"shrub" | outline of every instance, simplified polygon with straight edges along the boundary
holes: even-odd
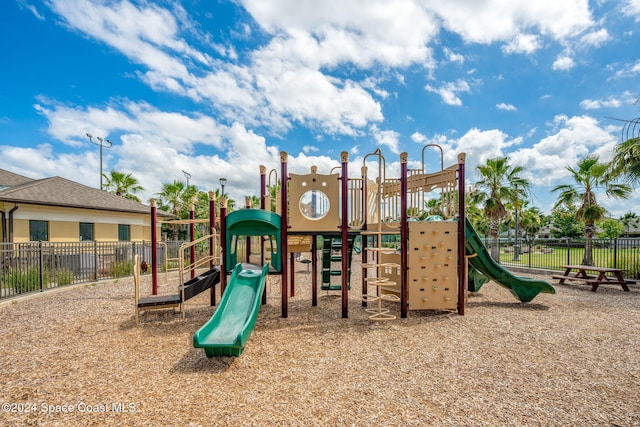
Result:
[[[109,269],[109,276],[113,278],[117,278],[121,277],[130,276],[133,269],[133,261],[121,261],[119,262],[112,263]]]
[[[3,287],[12,287],[16,294],[25,293],[40,290],[40,272],[38,268],[33,267],[24,271],[16,269],[11,269],[2,273],[2,279]],[[43,271],[42,283],[46,285],[49,281],[49,271]]]
[[[56,275],[57,281],[58,286],[64,286],[73,283],[74,278],[74,274],[73,271],[65,268],[64,269],[58,270]]]

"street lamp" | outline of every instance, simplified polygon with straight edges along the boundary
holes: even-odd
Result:
[[[227,182],[227,179],[225,178],[220,178],[219,180],[221,187],[221,196],[224,197],[224,189]]]
[[[187,188],[189,187],[189,183],[191,176],[191,174],[183,170],[182,171],[186,178],[187,182]]]
[[[99,145],[100,161],[100,189],[103,190],[103,171],[102,167],[103,151],[103,147],[108,148],[112,148],[112,141],[108,140],[101,137],[96,137],[98,142],[93,142],[93,137],[90,133],[86,133],[86,136],[89,138],[90,142],[96,145]]]
[[[520,254],[519,237],[519,229],[518,214],[518,210],[516,205],[515,212],[515,237],[514,254],[513,261],[518,261],[520,260],[519,256]]]
[[[518,191],[518,185],[514,183],[514,188],[516,193],[516,197],[514,201],[515,215],[515,235],[514,254],[513,261],[519,261],[520,250],[519,241],[519,225],[518,210],[520,202]]]

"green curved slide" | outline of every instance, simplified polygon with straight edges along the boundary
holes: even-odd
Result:
[[[529,302],[540,293],[546,293],[555,294],[555,289],[547,282],[526,277],[516,276],[496,262],[491,256],[481,239],[472,226],[468,219],[465,218],[466,222],[466,255],[471,255],[478,254],[468,259],[471,266],[500,285],[508,289],[516,298],[522,302]]]
[[[236,264],[218,307],[209,321],[202,326],[194,335],[193,344],[195,348],[203,348],[207,357],[222,356],[240,356],[254,328],[261,303],[261,297],[268,272],[268,265],[258,268],[247,268],[246,264]]]

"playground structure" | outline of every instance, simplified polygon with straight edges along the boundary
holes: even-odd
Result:
[[[363,157],[361,176],[354,178],[348,176],[348,153],[342,151],[339,166],[322,175],[314,165],[307,175],[288,173],[288,154],[281,151],[280,174],[274,169],[267,174],[266,166],[260,166],[261,209],[252,212],[273,211],[281,217],[279,259],[282,317],[288,317],[288,298],[295,293],[294,252],[311,252],[312,307],[317,305],[318,289],[341,291],[342,317],[348,318],[348,296],[354,241],[361,238],[362,274],[362,304],[371,315],[372,320],[392,319],[397,317],[381,306],[383,301],[399,301],[401,317],[406,318],[409,310],[449,310],[464,314],[469,263],[473,273],[481,273],[509,289],[519,301],[528,302],[540,292],[554,293],[554,289],[546,282],[517,277],[492,260],[464,214],[464,175],[465,153],[458,154],[456,163],[445,168],[442,148],[434,144],[423,146],[420,167],[410,170],[407,153],[400,153],[400,175],[393,178],[387,177],[386,160],[379,149]],[[430,147],[439,151],[440,170],[426,172],[425,150]],[[433,198],[439,202],[439,216],[429,215],[426,206]],[[245,253],[235,257],[251,262],[257,258],[248,243]],[[270,254],[272,248],[260,248],[260,260],[270,259],[277,254]],[[322,264],[321,270],[322,284],[318,286],[318,265],[319,251]],[[390,239],[400,243],[397,248],[388,245]],[[377,289],[374,296],[368,293],[370,285]],[[340,284],[332,283],[331,279],[340,275]],[[323,243],[322,249],[317,246],[319,237]]]
[[[442,210],[450,218],[464,208],[464,154],[458,155],[458,164],[427,174],[424,165],[424,149],[421,169],[409,170],[406,152],[400,155],[400,178],[386,178],[386,161],[379,150],[364,157],[360,177],[348,178],[348,153],[341,153],[340,173],[319,174],[314,166],[307,175],[287,174],[287,153],[281,152],[280,190],[276,195],[276,212],[282,216],[282,244],[287,245],[290,236],[311,236],[311,246],[307,251],[311,252],[312,305],[317,305],[317,236],[323,238],[322,263],[322,288],[342,291],[342,318],[348,317],[348,294],[353,242],[360,235],[363,274],[362,287],[362,302],[365,307],[370,303],[377,303],[375,308],[367,308],[371,313],[371,319],[379,320],[396,318],[382,307],[382,300],[399,301],[401,317],[406,317],[408,310],[442,309],[464,311],[466,267],[464,249],[464,221],[417,222],[418,218],[425,215],[426,200],[432,191],[439,190]],[[288,280],[288,266],[282,262],[282,316],[287,318]],[[273,205],[266,191],[266,167],[261,167],[261,198],[265,207]],[[389,236],[397,236],[400,242],[398,250],[384,246]],[[339,286],[330,283],[330,277],[340,275],[342,280]],[[376,172],[372,178],[368,174],[369,164],[376,166]],[[369,285],[377,288],[376,296],[368,293]],[[340,260],[340,269],[332,269],[331,263]],[[284,247],[281,254],[293,252]],[[270,186],[277,185],[277,178]],[[442,166],[442,150],[440,160]]]
[[[464,314],[470,267],[475,276],[482,274],[508,289],[522,302],[531,301],[539,292],[554,293],[554,288],[546,282],[515,276],[491,259],[486,248],[465,217],[465,154],[458,154],[457,163],[445,168],[442,148],[428,143],[422,150],[422,161],[419,168],[410,169],[407,153],[400,153],[400,175],[393,178],[387,177],[386,160],[379,149],[363,157],[360,177],[348,177],[348,153],[341,152],[340,166],[322,175],[315,166],[306,174],[288,174],[288,153],[280,153],[280,176],[274,169],[267,175],[267,167],[260,166],[260,209],[240,209],[227,214],[226,198],[220,200],[220,235],[215,234],[215,201],[211,195],[210,234],[202,239],[209,239],[210,257],[204,257],[212,269],[215,259],[220,260],[218,275],[212,273],[211,286],[198,286],[196,291],[189,293],[187,282],[181,285],[179,295],[170,300],[181,307],[188,297],[211,287],[211,305],[215,305],[214,289],[219,280],[221,286],[221,301],[212,318],[194,336],[194,347],[203,348],[208,357],[224,355],[240,356],[255,324],[260,305],[266,303],[265,275],[276,274],[281,276],[281,315],[288,318],[288,299],[295,294],[295,253],[310,252],[312,305],[317,307],[318,289],[341,292],[342,317],[347,319],[352,261],[356,239],[360,239],[358,254],[362,257],[361,301],[371,320],[390,320],[396,318],[386,302],[398,302],[401,318],[407,317],[409,310],[447,310]],[[440,169],[434,172],[426,172],[424,155],[429,146],[440,151]],[[170,304],[155,296],[146,304],[136,290],[137,312],[141,309],[165,308]],[[438,215],[431,215],[427,208],[430,200],[437,200]],[[196,283],[205,282],[194,276],[193,249],[191,249],[190,275]],[[154,291],[157,272],[153,261]],[[332,283],[332,278],[340,276],[340,283]],[[318,258],[321,258],[322,267],[319,275]],[[369,287],[375,288],[375,294],[369,294]],[[322,285],[318,287],[318,276],[322,277]],[[317,246],[321,237],[322,247]]]
[[[168,295],[158,295],[158,248],[164,244],[157,241],[156,226],[157,222],[156,211],[157,207],[154,199],[151,203],[152,233],[152,257],[151,261],[152,283],[152,296],[140,297],[140,278],[141,262],[137,253],[134,258],[134,275],[135,313],[136,325],[139,325],[141,311],[178,308],[184,319],[185,313],[183,303],[210,288],[211,292],[211,306],[215,305],[215,285],[220,282],[220,269],[216,264],[218,253],[217,233],[213,232],[195,240],[195,223],[203,221],[195,220],[194,207],[192,203],[190,207],[190,220],[176,221],[171,222],[179,225],[189,224],[190,241],[181,245],[178,251],[178,257],[174,259],[165,258],[165,280],[168,281],[170,271],[177,271],[179,278],[177,293]],[[210,208],[212,213],[209,220],[210,230],[215,230],[215,200],[212,193],[210,193]],[[196,249],[203,247],[208,248],[208,255],[196,257]],[[207,271],[196,276],[196,270],[207,267]],[[177,262],[177,267],[169,267],[169,261]]]

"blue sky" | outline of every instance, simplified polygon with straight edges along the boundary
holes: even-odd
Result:
[[[339,164],[340,151],[349,151],[350,174],[358,175],[365,155],[380,147],[386,159],[388,177],[399,176],[399,153],[408,152],[411,167],[419,165],[424,144],[439,143],[445,151],[445,165],[453,164],[459,151],[467,154],[467,181],[477,181],[475,167],[492,157],[508,156],[512,165],[522,165],[533,185],[531,204],[548,213],[557,197],[549,189],[558,184],[571,182],[566,169],[588,153],[609,161],[615,145],[621,141],[621,123],[612,118],[629,119],[640,116],[640,54],[639,43],[640,0],[561,1],[477,0],[430,1],[426,0],[281,0],[191,1],[7,0],[0,4],[0,55],[0,168],[35,178],[60,176],[99,188],[99,148],[88,140],[86,133],[112,140],[113,146],[103,150],[103,169],[131,172],[145,188],[144,200],[154,196],[164,183],[186,179],[183,170],[191,174],[190,183],[205,191],[219,188],[219,177],[227,178],[226,192],[237,200],[258,192],[260,165],[279,169],[280,150],[289,153],[289,172],[306,173],[313,164],[323,174]],[[640,213],[640,197],[637,193],[626,202],[598,199],[615,217],[629,211]],[[428,172],[439,168],[440,160],[434,149],[425,150]]]

